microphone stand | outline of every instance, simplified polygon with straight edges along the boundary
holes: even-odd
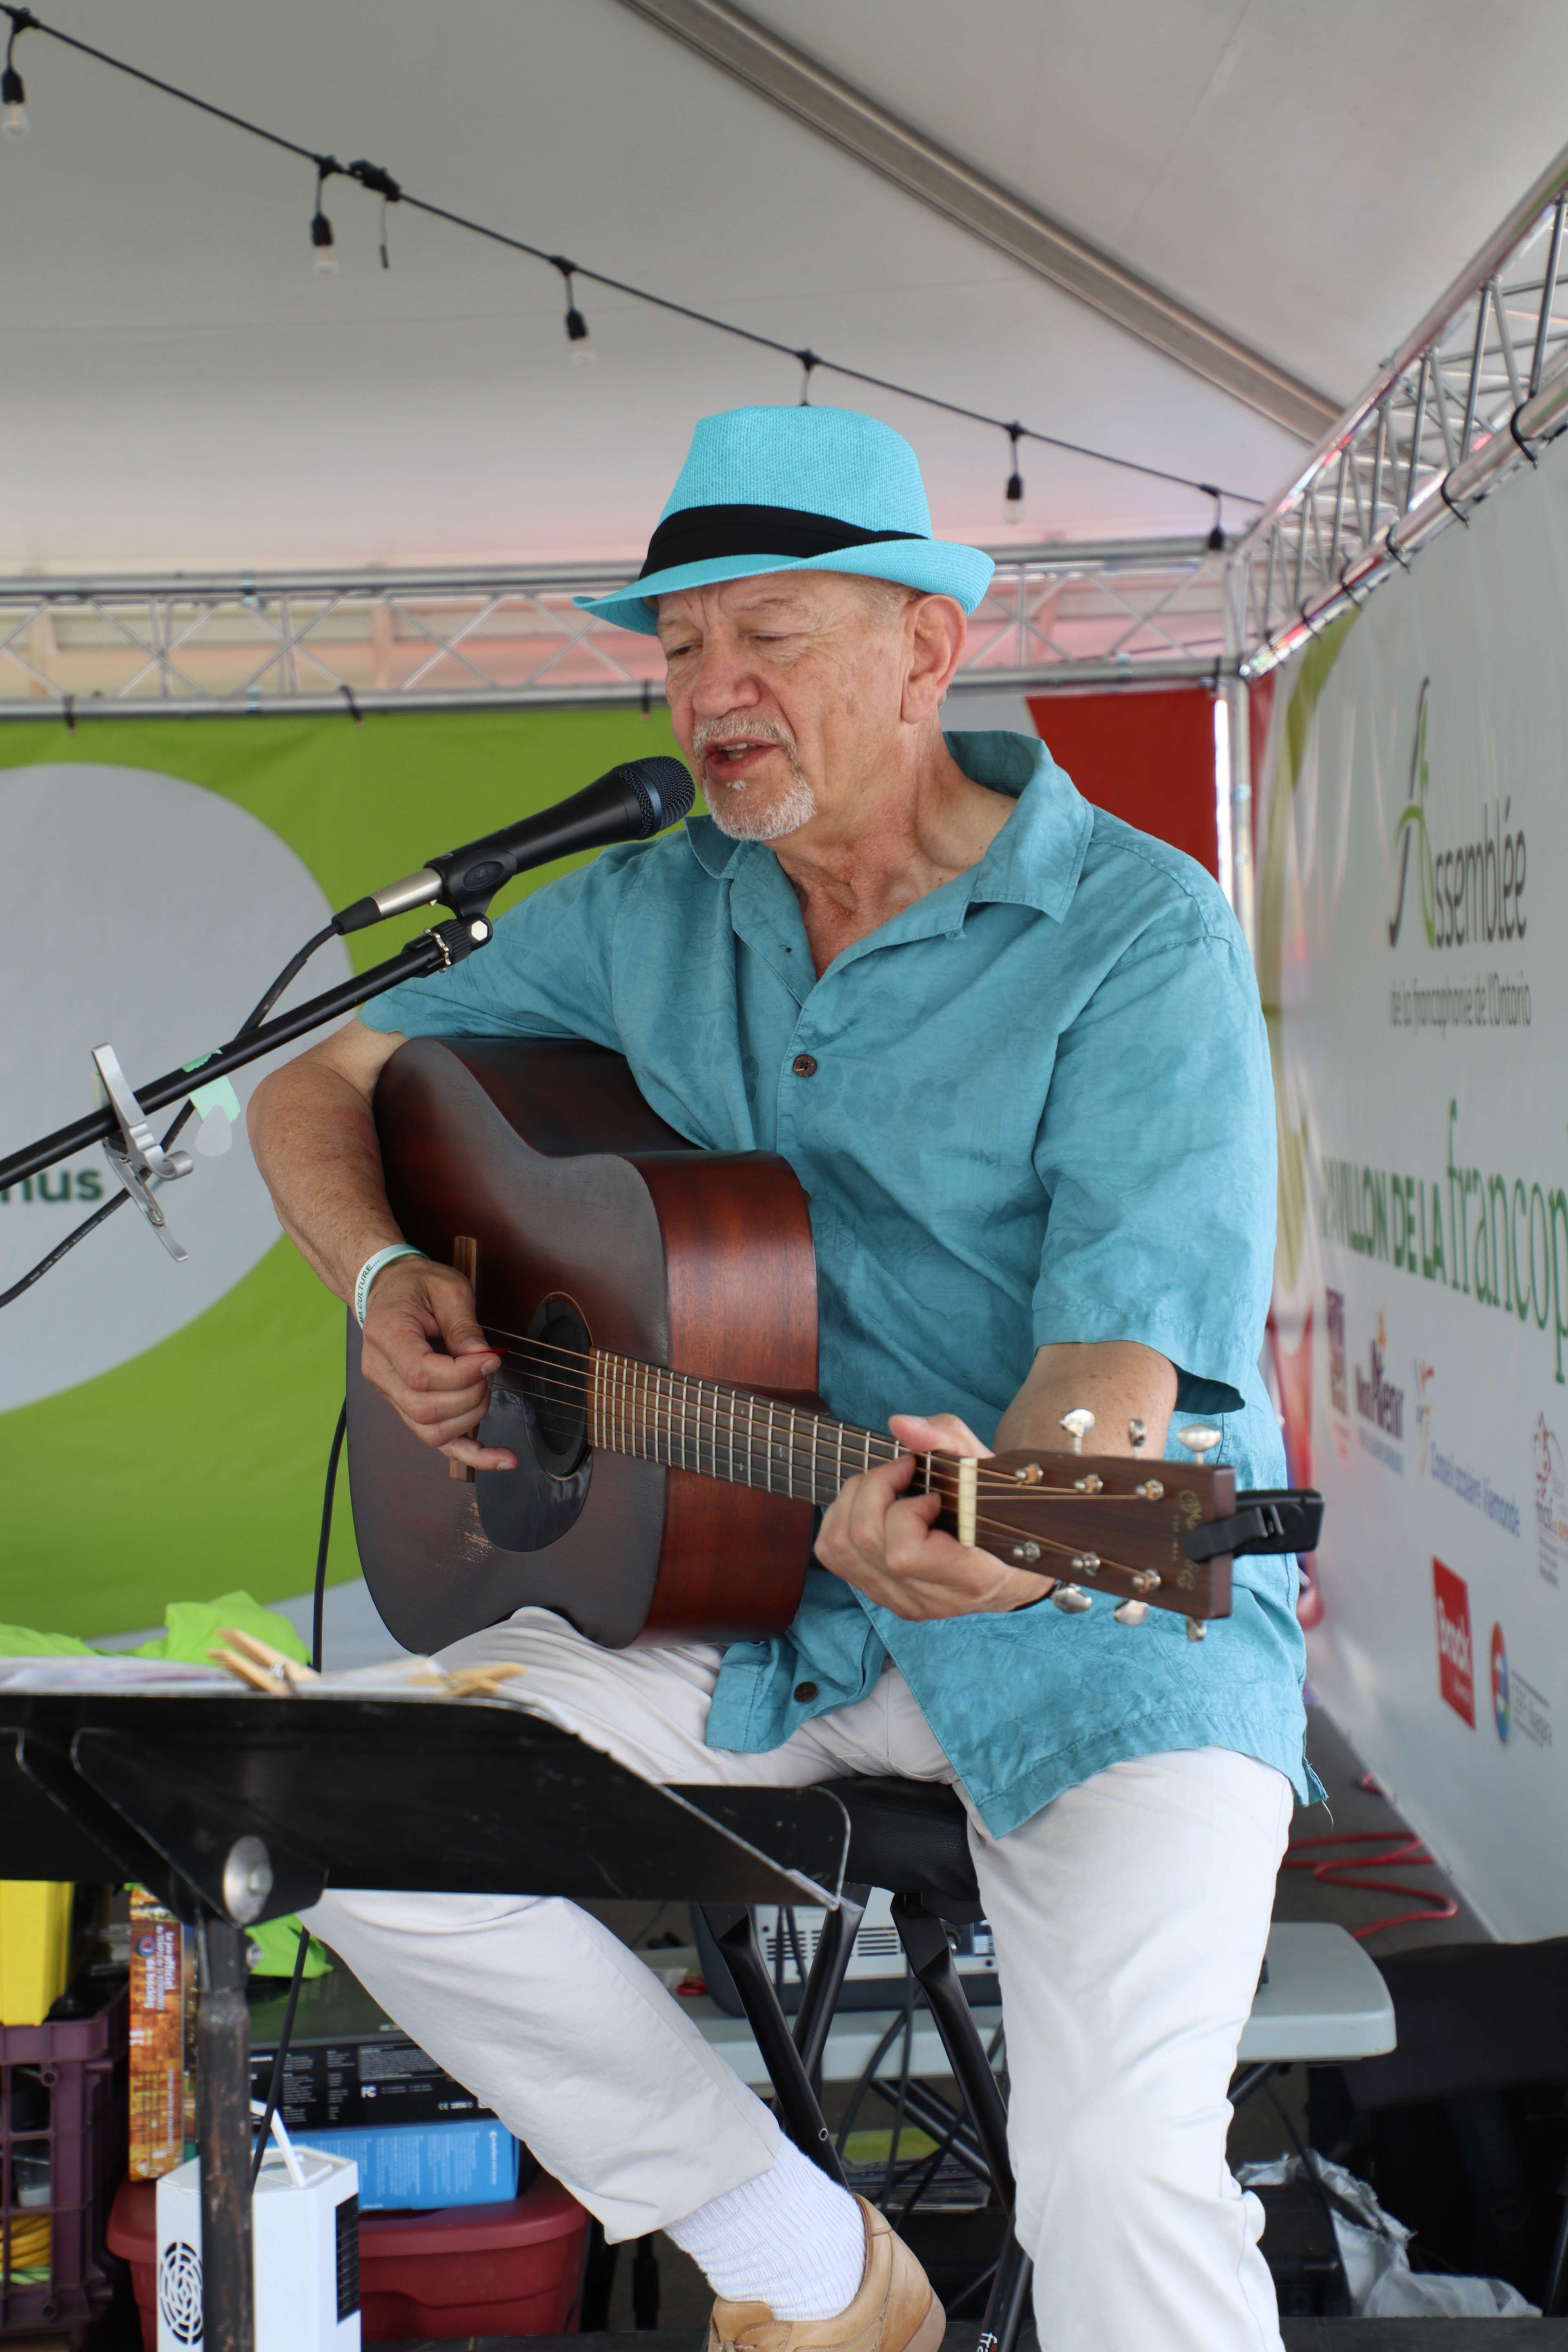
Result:
[[[110,1148],[119,1177],[145,1214],[153,1207],[148,1179],[187,1171],[157,1162],[164,1157],[146,1129],[145,1117],[403,982],[446,970],[489,942],[494,932],[487,918],[456,919],[421,935],[394,957],[245,1034],[197,1067],[174,1069],[134,1091],[120,1081],[104,1108],[40,1139],[0,1162],[0,1191],[98,1141],[116,1139]],[[151,1222],[162,1226],[161,1211]]]

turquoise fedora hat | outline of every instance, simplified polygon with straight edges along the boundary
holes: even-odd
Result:
[[[974,548],[934,540],[918,460],[909,444],[890,427],[858,412],[815,406],[743,407],[701,420],[637,582],[608,595],[574,597],[574,604],[640,634],[656,634],[655,597],[686,588],[767,573],[804,570],[879,578],[957,600],[967,614],[978,604],[994,571],[991,558]]]

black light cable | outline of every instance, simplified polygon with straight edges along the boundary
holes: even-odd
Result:
[[[0,1311],[19,1298],[104,1221],[125,1205],[131,1195],[120,1190],[0,1296]],[[237,1044],[261,1024],[280,995],[318,949],[338,934],[331,923],[313,937],[289,960],[222,1052]],[[162,1139],[163,1150],[172,1145],[193,1115],[195,1103],[185,1100]],[[200,1066],[192,1073],[193,1087],[201,1085]]]
[[[317,178],[315,205],[310,229],[317,271],[323,275],[334,274],[338,268],[333,227],[323,208],[323,191],[326,179],[338,173],[340,168],[331,158],[315,158],[317,164]]]
[[[569,263],[571,277],[798,362],[806,373],[819,367],[850,383],[878,390],[1013,437],[1028,441],[1196,492],[1258,508],[1265,502],[1254,494],[1217,488],[1180,473],[1006,420],[820,354],[807,353],[782,341],[577,263]],[[321,181],[333,173],[353,179],[388,202],[396,200],[437,221],[561,270],[563,257],[468,216],[410,194],[379,167],[362,161],[345,167],[306,146],[38,19],[28,7],[0,0],[0,15],[11,20],[13,43],[18,32],[28,28],[314,166],[319,173],[317,210],[310,229],[318,257],[332,254],[333,237],[320,204]],[[576,352],[587,341],[587,326],[569,284],[568,338]],[[569,322],[574,312],[584,329],[577,336]],[[318,223],[328,234],[318,236]]]
[[[37,21],[26,7],[10,10],[11,27],[6,47],[4,69],[0,76],[0,103],[5,109],[5,131],[11,135],[26,135],[28,129],[25,83],[14,62],[16,43],[20,33],[34,26]]]
[[[254,2192],[282,2093],[286,2066],[310,1946],[310,1937],[301,1924],[288,1998],[270,2074],[263,2117],[253,2154],[250,2187]],[[322,1668],[324,1595],[337,1475],[347,1427],[346,1398],[338,1416],[330,1450],[325,1481],[313,1593],[310,1666],[319,1674]]]
[[[590,361],[595,357],[587,321],[577,303],[574,283],[575,266],[563,257],[557,256],[551,258],[563,278],[566,301],[563,326],[573,362],[578,364]]]
[[[1009,436],[1011,455],[1010,470],[1005,490],[1005,520],[1010,524],[1019,524],[1023,519],[1025,487],[1019,466],[1018,445],[1025,429],[1016,422],[1006,428]]]

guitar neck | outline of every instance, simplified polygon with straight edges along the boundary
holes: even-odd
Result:
[[[595,1349],[590,1359],[587,1406],[589,1443],[612,1452],[677,1467],[826,1508],[847,1478],[895,1457],[901,1451],[890,1437],[798,1406]],[[921,1492],[942,1484],[927,1455],[915,1482]]]

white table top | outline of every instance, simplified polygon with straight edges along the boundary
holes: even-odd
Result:
[[[1245,2065],[1268,2060],[1331,2062],[1378,2054],[1394,2048],[1393,2003],[1375,1964],[1345,1929],[1331,1923],[1275,1923],[1268,1941],[1268,1981],[1260,1987],[1240,2042],[1237,2061]],[[831,2026],[823,2067],[826,2081],[857,2080],[896,2012],[885,2010],[841,2012]],[[720,2051],[743,2081],[759,2087],[767,2084],[766,2071],[747,2022],[724,2014],[709,1997],[681,2002],[710,2045]],[[946,2074],[947,2061],[930,2012],[921,2010],[914,2029],[910,2072],[917,2077]],[[982,2036],[988,2041],[1001,2017],[1000,2007],[983,2007],[974,2011]]]

